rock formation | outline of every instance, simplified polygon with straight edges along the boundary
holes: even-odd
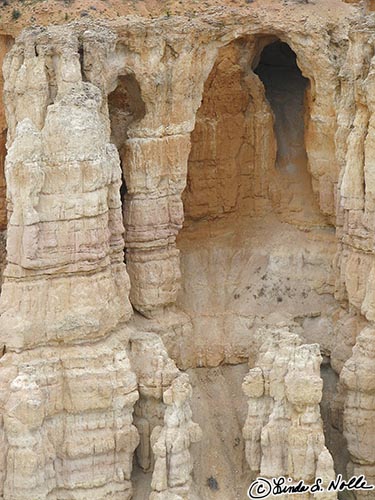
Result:
[[[78,21],[70,23],[73,0],[56,13],[51,0],[55,25],[43,26],[48,7],[35,3],[31,26],[23,30],[30,5],[2,5],[0,58],[3,62],[3,104],[0,109],[0,493],[3,500],[122,499],[226,499],[230,496],[243,498],[253,474],[286,475],[310,482],[320,473],[328,480],[335,473],[365,475],[369,483],[375,482],[374,417],[375,226],[374,125],[375,4],[371,1],[234,0],[224,6],[169,3],[166,13],[164,2],[104,2],[120,13],[141,15],[118,16],[94,0]],[[356,491],[355,499],[374,499],[374,491]],[[240,394],[245,362],[251,369],[243,385],[246,396]],[[324,400],[323,427],[318,407],[322,394]],[[226,443],[225,458],[220,452],[221,441]],[[324,385],[318,374],[321,361]]]
[[[170,387],[163,393],[163,401],[167,406],[164,418],[164,427],[158,426],[153,429],[151,436],[152,449],[155,457],[155,463],[151,486],[154,493],[150,496],[150,500],[162,499],[169,497],[179,499],[189,498],[193,465],[189,452],[190,444],[200,440],[201,432],[199,426],[191,421],[192,413],[188,402],[191,397],[191,388],[188,377],[185,373],[175,378]]]
[[[120,160],[116,147],[109,142],[109,123],[107,103],[103,99],[112,74],[96,63],[90,81],[83,77],[79,54],[79,36],[71,30],[63,43],[58,33],[40,31],[36,34],[28,33],[21,37],[6,65],[5,103],[8,120],[8,151],[5,167],[8,197],[7,262],[1,296],[1,341],[3,356],[0,360],[2,374],[1,381],[1,498],[14,500],[72,498],[123,499],[132,497],[131,476],[134,452],[139,443],[139,432],[133,424],[134,405],[142,393],[143,378],[130,364],[128,356],[129,328],[124,324],[130,317],[129,280],[123,260],[123,226],[120,194],[121,178]],[[96,34],[86,30],[89,45],[94,51],[96,41],[102,37],[103,63],[114,39],[111,32],[99,29]],[[185,486],[185,497],[189,492],[190,469],[176,467],[174,480]],[[163,389],[173,384],[168,362],[175,378],[178,371],[164,350],[167,366],[163,373]],[[193,426],[185,402],[182,426]],[[189,461],[189,441],[185,439],[185,460]],[[160,386],[155,397],[162,401],[163,392]]]
[[[335,478],[332,458],[324,444],[323,426],[320,416],[319,404],[322,397],[322,382],[319,372],[321,357],[318,344],[302,345],[299,336],[285,329],[270,330],[261,330],[259,333],[263,340],[255,367],[251,368],[242,385],[244,393],[248,398],[248,414],[243,431],[246,445],[246,456],[250,469],[262,477],[271,478],[278,478],[282,476],[293,479],[296,485],[301,479],[307,484],[313,484],[317,478],[325,477],[323,485],[327,488],[329,481]],[[337,499],[336,492],[327,493],[318,498]],[[303,498],[313,498],[314,495],[306,493]]]
[[[375,356],[374,339],[375,331],[373,327],[368,326],[361,331],[357,338],[352,355],[343,367],[341,374],[341,380],[347,392],[344,411],[344,430],[348,443],[348,449],[352,458],[349,470],[355,475],[364,474],[372,485],[375,479],[374,435],[372,431],[374,410],[373,400],[374,396],[374,372]],[[372,499],[374,495],[374,491],[358,492],[358,498]]]

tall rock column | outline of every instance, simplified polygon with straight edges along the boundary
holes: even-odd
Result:
[[[375,382],[374,378],[375,362],[375,330],[374,326],[368,326],[361,331],[357,338],[352,355],[345,364],[340,375],[340,379],[346,390],[346,394],[344,414],[344,431],[348,444],[348,449],[351,456],[351,463],[348,471],[349,475],[365,475],[366,479],[369,484],[375,485],[375,437],[373,431],[375,407],[374,403],[375,393]],[[374,490],[356,491],[356,499],[374,499]]]
[[[96,86],[82,80],[77,38],[70,36],[63,47],[55,47],[55,55],[48,54],[42,39],[30,55],[33,40],[30,33],[11,53],[5,65],[5,99],[9,125],[8,150],[5,168],[10,206],[7,247],[8,255],[0,306],[0,320],[1,340],[9,350],[26,348],[51,342],[68,342],[104,336],[122,320],[130,317],[131,310],[128,298],[129,283],[123,261],[123,231],[119,190],[121,183],[121,171],[117,149],[109,143],[108,128],[102,113],[102,94]],[[53,63],[54,79],[49,75]]]
[[[179,371],[174,363],[168,356],[163,344],[158,335],[150,333],[142,333],[135,331],[131,334],[129,354],[130,360],[138,379],[140,398],[135,408],[135,423],[140,433],[140,445],[137,449],[137,462],[143,471],[152,471],[150,500],[187,500],[191,498],[192,492],[192,480],[191,476],[193,465],[190,453],[191,444],[201,440],[201,428],[192,421],[192,412],[190,406],[192,391],[188,375]]]
[[[123,167],[127,190],[124,208],[124,218],[126,234],[126,262],[131,281],[130,299],[136,309],[147,316],[175,302],[180,281],[179,254],[175,243],[177,234],[183,223],[183,207],[181,196],[186,184],[188,155],[190,151],[190,133],[194,127],[196,111],[200,103],[204,84],[215,57],[215,49],[202,48],[191,40],[192,33],[169,39],[154,43],[152,32],[147,50],[139,48],[140,53],[126,51],[126,63],[133,71],[140,86],[146,113],[143,118],[129,127]],[[140,44],[135,33],[132,44]]]
[[[375,130],[375,68],[373,27],[364,28],[354,25],[349,35],[349,43],[346,62],[341,71],[341,98],[339,107],[340,127],[337,136],[338,151],[342,150],[342,173],[338,193],[337,233],[339,237],[339,248],[337,258],[338,273],[337,286],[337,297],[348,302],[351,319],[347,324],[351,328],[338,328],[337,345],[343,345],[348,331],[353,335],[349,343],[353,350],[349,350],[339,366],[343,365],[340,375],[340,380],[345,398],[343,421],[343,429],[351,459],[348,468],[348,474],[364,474],[369,483],[375,484],[375,458],[373,432],[373,423],[375,416],[374,354],[375,342],[375,288],[374,284],[375,268],[374,234],[375,230],[375,185],[374,166]],[[356,491],[356,498],[374,498],[374,491]]]
[[[183,224],[183,207],[181,197],[186,181],[188,155],[190,148],[190,136],[186,133],[162,137],[139,137],[129,139],[127,145],[125,176],[128,189],[124,209],[124,217],[126,228],[126,260],[132,286],[130,297],[132,304],[137,310],[146,315],[157,309],[174,302],[177,295],[180,277],[179,254],[175,244],[176,237]]]
[[[3,271],[5,266],[6,256],[6,228],[7,224],[6,201],[6,187],[4,166],[6,151],[5,143],[6,145],[7,126],[4,107],[0,106],[0,289],[2,284]],[[7,52],[11,47],[14,38],[7,36],[0,36],[0,63],[2,67],[4,58]],[[0,93],[3,94],[3,87],[4,83],[2,75],[0,75]]]
[[[138,398],[137,381],[127,356],[128,330],[122,322],[130,317],[129,281],[123,261],[123,229],[120,194],[121,170],[117,149],[109,142],[109,129],[103,90],[84,75],[81,59],[85,57],[80,27],[70,28],[33,29],[22,33],[7,57],[5,65],[5,101],[8,125],[8,153],[5,166],[8,199],[7,264],[0,305],[0,497],[6,500],[69,500],[129,500],[132,495],[131,477],[133,453],[139,442],[138,432],[133,423],[133,408]],[[114,39],[112,33],[99,28],[96,38],[97,69],[100,79],[101,63]]]

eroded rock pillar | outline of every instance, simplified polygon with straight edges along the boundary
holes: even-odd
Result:
[[[5,67],[5,99],[9,125],[8,152],[5,168],[10,206],[7,244],[8,252],[0,309],[1,341],[10,349],[20,349],[51,342],[67,342],[103,336],[116,326],[121,319],[126,319],[132,314],[128,298],[129,283],[123,259],[123,230],[119,190],[121,183],[121,170],[117,150],[109,141],[108,127],[102,112],[102,94],[99,88],[91,83],[82,81],[77,39],[72,34],[65,46],[45,47],[42,40],[36,42],[27,33],[7,60]],[[55,73],[51,79],[51,64]]]
[[[24,31],[8,55],[5,65],[5,101],[8,125],[8,152],[5,168],[8,198],[7,264],[0,305],[0,496],[6,500],[38,499],[129,500],[132,495],[131,475],[133,453],[139,442],[138,432],[133,423],[133,407],[138,398],[137,379],[131,368],[126,350],[128,335],[127,326],[119,324],[130,316],[129,281],[123,259],[124,242],[120,194],[121,170],[117,149],[110,143],[103,85],[103,63],[114,42],[113,33],[99,29],[95,36],[96,74],[85,74],[81,60],[91,47],[81,45],[85,34],[75,32],[73,28],[57,28]]]
[[[125,174],[128,190],[125,203],[124,212],[126,231],[126,260],[132,286],[130,296],[133,306],[146,315],[154,310],[173,303],[176,299],[180,279],[179,254],[175,244],[176,237],[183,224],[183,208],[181,197],[186,182],[187,160],[190,148],[190,135],[185,133],[157,138],[132,138],[128,140],[127,147]]]
[[[191,49],[194,45],[188,38],[173,46],[173,42],[168,42],[156,53],[148,53],[148,60],[135,60],[134,69],[137,80],[141,82],[142,97],[147,111],[144,118],[128,129],[128,139],[123,167],[127,190],[124,209],[126,244],[126,262],[131,281],[130,299],[135,309],[147,316],[175,302],[179,288],[180,275],[179,252],[176,246],[176,236],[183,223],[183,207],[181,196],[186,184],[188,155],[190,151],[190,133],[194,127],[196,111],[200,103],[204,83],[215,58],[215,50]]]
[[[343,432],[348,444],[351,461],[348,467],[348,475],[364,474],[368,482],[374,484],[375,478],[375,460],[373,436],[373,424],[375,412],[373,372],[374,368],[375,274],[375,259],[373,242],[375,206],[374,149],[375,129],[374,125],[375,107],[374,92],[375,86],[375,61],[373,53],[373,42],[369,31],[354,29],[350,34],[346,61],[341,72],[341,98],[339,109],[339,127],[336,137],[342,163],[342,171],[338,192],[338,200],[337,233],[339,237],[339,248],[337,256],[338,277],[337,282],[337,297],[348,302],[353,324],[350,329],[352,336],[349,347],[354,346],[343,359],[340,380],[345,398],[343,421]],[[337,345],[343,345],[347,334],[345,329],[341,327],[338,331]],[[374,491],[359,491],[355,493],[358,499],[374,497]]]
[[[246,458],[251,470],[260,476],[269,478],[282,476],[292,478],[296,483],[301,480],[308,484],[314,483],[317,477],[323,477],[325,486],[334,478],[333,460],[325,445],[322,423],[319,406],[322,395],[323,382],[319,373],[321,358],[319,344],[303,345],[298,335],[284,328],[269,330],[263,329],[258,332],[263,340],[255,367],[250,370],[242,385],[244,393],[248,396],[248,413],[243,432],[245,443]],[[336,499],[338,494],[327,492],[320,497],[326,500]],[[313,494],[305,493],[300,497],[307,500],[313,498]]]
[[[357,338],[351,358],[344,365],[340,377],[346,391],[344,415],[344,433],[348,443],[348,449],[351,456],[351,463],[348,468],[348,475],[364,475],[369,484],[375,484],[375,437],[372,431],[373,427],[375,408],[374,402],[375,386],[374,374],[375,366],[375,328],[368,326],[361,331]],[[374,497],[374,490],[364,491],[355,492],[358,499],[370,499]]]

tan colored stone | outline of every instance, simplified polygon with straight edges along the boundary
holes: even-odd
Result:
[[[285,329],[268,330],[259,331],[263,338],[256,364],[245,378],[242,388],[248,398],[248,414],[243,430],[246,446],[246,458],[251,469],[261,477],[276,478],[282,476],[291,478],[296,482],[303,479],[305,483],[313,483],[320,475],[323,467],[330,467],[324,473],[325,487],[334,476],[333,461],[325,445],[323,430],[319,407],[322,396],[322,382],[319,372],[321,358],[318,344],[303,345],[298,336]],[[338,498],[335,492],[325,494],[324,498]],[[306,494],[305,499],[314,497]]]
[[[347,473],[364,473],[374,481],[373,430],[373,322],[375,318],[374,257],[374,47],[373,1],[350,6],[338,0],[307,2],[270,0],[220,5],[199,15],[174,16],[176,4],[150,9],[165,16],[157,19],[130,16],[106,23],[89,20],[67,26],[34,27],[20,34],[4,61],[4,113],[0,106],[0,164],[7,132],[6,187],[0,171],[0,229],[8,243],[0,306],[0,496],[7,500],[130,499],[139,471],[132,472],[134,452],[140,468],[152,475],[151,488],[141,499],[193,499],[191,444],[200,437],[189,406],[192,386],[174,363],[185,369],[249,361],[252,367],[242,386],[250,402],[244,433],[247,461],[252,471],[270,476],[284,474],[311,482],[320,473],[327,482],[333,475],[333,461],[325,446],[319,410],[322,386],[319,376],[320,351],[340,376],[344,414],[344,430],[351,459]],[[307,89],[296,86],[264,88],[255,70],[264,48],[279,38],[293,50]],[[2,27],[9,30],[11,11],[3,5]],[[212,481],[197,488],[204,500],[217,472],[213,467]],[[1,35],[0,60],[13,42]],[[273,329],[272,342],[257,333],[259,327]],[[150,1],[137,4],[147,14]],[[340,414],[329,422],[339,428]],[[15,34],[25,17],[11,28]],[[297,92],[302,100],[289,104]],[[33,5],[38,18],[40,5]],[[334,274],[331,264],[335,247]],[[359,492],[357,498],[372,498]]]

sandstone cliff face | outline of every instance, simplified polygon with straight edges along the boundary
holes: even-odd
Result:
[[[375,482],[373,364],[375,187],[373,159],[373,99],[374,21],[363,2],[358,6],[320,0],[314,4],[257,2],[246,10],[217,8],[199,18],[123,18],[111,23],[83,23],[28,30],[19,35],[4,61],[4,99],[7,134],[7,153],[5,161],[6,206],[0,179],[0,228],[7,243],[0,309],[0,499],[131,498],[136,477],[148,483],[144,499],[224,498],[213,477],[194,485],[192,457],[203,457],[191,446],[202,437],[190,407],[198,408],[185,369],[209,368],[224,364],[249,363],[250,370],[243,387],[250,404],[243,437],[238,437],[236,459],[245,470],[270,476],[284,474],[310,481],[324,470],[327,479],[333,476],[333,461],[325,445],[318,405],[323,391],[318,369],[322,358],[340,377],[329,424],[345,436],[350,457],[348,473],[364,474]],[[301,371],[307,388],[305,393],[295,379]],[[373,492],[356,492],[356,498],[372,498]],[[233,377],[237,393],[242,381]],[[9,50],[11,40],[2,41]],[[213,420],[220,422],[220,410]]]
[[[8,151],[5,167],[8,200],[7,261],[1,297],[1,342],[3,355],[1,359],[1,497],[10,499],[115,498],[132,498],[133,455],[139,443],[139,432],[133,424],[134,406],[142,392],[143,377],[131,365],[128,356],[129,327],[120,325],[130,318],[129,280],[123,260],[123,226],[120,194],[121,176],[120,160],[116,147],[109,142],[110,126],[106,96],[117,75],[115,66],[108,72],[106,59],[113,48],[114,35],[105,28],[94,33],[87,30],[84,43],[74,30],[66,31],[68,39],[60,38],[64,31],[28,33],[21,36],[5,64],[5,101],[8,125]],[[167,433],[169,439],[178,439],[179,434],[190,433],[192,442],[199,438],[199,431],[192,422],[188,404],[189,382],[184,380],[185,399],[178,397],[178,382],[173,382],[177,369],[164,351],[167,364],[172,364],[172,378],[167,367],[157,381],[155,400],[165,400],[181,418],[171,426],[168,410],[161,408],[160,435]],[[172,472],[171,488],[181,489],[179,498],[186,498],[190,491],[191,473],[189,449],[190,441],[182,438],[183,448],[168,452],[177,463]],[[87,45],[84,69],[80,62],[79,49],[82,43]],[[89,60],[95,50],[95,69]],[[182,452],[186,464],[177,462]],[[101,50],[103,66],[98,64]]]

